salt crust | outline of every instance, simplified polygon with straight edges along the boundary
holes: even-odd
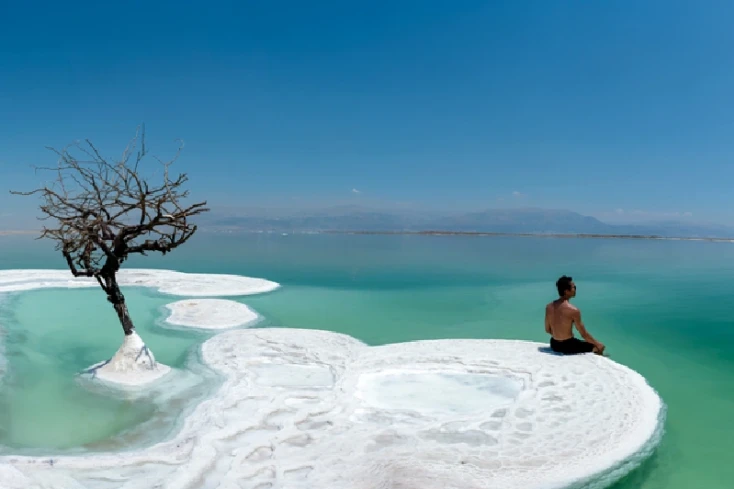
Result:
[[[431,489],[546,489],[568,487],[605,488],[648,457],[660,439],[666,409],[660,398],[639,374],[606,358],[590,355],[563,357],[549,354],[537,343],[501,340],[434,340],[369,347],[348,336],[324,331],[284,329],[238,329],[219,334],[202,345],[202,359],[227,378],[215,396],[196,407],[173,438],[147,448],[118,453],[52,457],[0,456],[0,486],[7,489],[46,488],[108,488],[378,489],[410,488]]]
[[[279,284],[265,279],[223,274],[196,274],[165,270],[143,269],[123,269],[118,272],[118,283],[122,286],[139,286],[156,288],[160,293],[172,295],[193,297],[216,296],[241,296],[269,292],[278,288]],[[100,287],[94,278],[74,278],[68,270],[42,270],[0,270],[0,293],[46,288]]]
[[[167,304],[166,308],[171,312],[165,322],[174,325],[206,329],[222,329],[252,325],[261,317],[246,305],[235,301],[219,299],[190,299]]]
[[[110,360],[97,364],[89,368],[83,375],[109,383],[128,387],[141,386],[157,380],[171,372],[171,368],[156,361],[152,352],[147,348],[142,338],[134,331],[131,335],[125,335],[122,345]]]

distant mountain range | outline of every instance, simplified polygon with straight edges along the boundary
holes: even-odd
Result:
[[[252,209],[240,211],[228,215],[214,211],[201,221],[201,228],[212,231],[275,232],[421,232],[429,231],[523,234],[587,234],[610,235],[638,235],[668,237],[734,238],[734,227],[673,221],[638,224],[612,224],[603,222],[596,218],[571,211],[533,208],[517,209],[491,209],[478,212],[447,214],[413,211],[369,209],[357,206],[338,206],[318,210],[282,211],[267,209]]]

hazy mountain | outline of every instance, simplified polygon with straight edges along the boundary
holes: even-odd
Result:
[[[483,211],[451,216],[436,220],[431,224],[437,229],[452,231],[463,231],[517,233],[614,233],[615,229],[613,225],[606,224],[593,217],[582,215],[574,212],[562,210],[534,209],[493,209]]]
[[[226,214],[212,212],[202,223],[202,228],[211,230],[285,232],[362,231],[383,231],[387,232],[410,231],[490,232],[505,233],[634,235],[650,235],[670,237],[734,237],[734,228],[724,226],[679,222],[663,222],[644,224],[610,224],[593,217],[570,211],[532,208],[518,209],[491,209],[482,211],[442,215],[437,213],[401,210],[386,210],[372,209],[355,206],[339,206],[322,209],[306,210],[247,209]]]
[[[694,223],[674,221],[640,224],[618,225],[614,226],[619,234],[639,234],[672,237],[689,237],[712,238],[734,238],[734,227],[712,224]]]
[[[265,214],[249,213],[245,215],[239,215],[216,218],[211,221],[207,227],[229,228],[250,231],[277,231],[281,232],[314,231],[422,231],[432,218],[418,214],[374,210],[345,206],[344,207],[310,211],[296,211],[288,215],[280,213],[275,214],[269,213]]]

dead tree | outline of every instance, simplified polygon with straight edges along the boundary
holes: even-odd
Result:
[[[72,274],[76,277],[94,277],[107,295],[107,300],[113,305],[126,336],[134,333],[134,327],[117,280],[117,274],[122,264],[130,255],[157,252],[165,254],[182,245],[196,232],[197,226],[188,221],[191,217],[207,211],[206,202],[187,203],[189,192],[183,188],[188,179],[185,173],[172,178],[169,174],[169,168],[182,151],[182,144],[171,161],[155,159],[160,165],[158,182],[152,183],[143,177],[141,164],[147,155],[144,130],[138,130],[118,161],[110,161],[88,140],[75,143],[60,151],[50,148],[59,156],[57,168],[37,168],[55,173],[51,183],[30,192],[10,192],[17,195],[38,195],[43,200],[40,209],[43,215],[40,219],[54,221],[53,226],[44,226],[39,239],[48,238],[56,242],[56,249],[61,251]]]

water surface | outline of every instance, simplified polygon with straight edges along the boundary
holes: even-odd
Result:
[[[730,298],[734,293],[734,245],[727,243],[590,239],[313,235],[218,235],[201,233],[185,247],[163,258],[132,259],[130,266],[260,276],[282,283],[283,288],[271,294],[240,298],[266,318],[259,326],[313,328],[344,332],[373,345],[427,338],[515,338],[544,341],[543,307],[555,295],[554,282],[562,274],[572,275],[578,285],[577,303],[591,332],[607,345],[611,358],[641,372],[668,404],[667,432],[654,458],[614,487],[618,489],[729,489],[734,479],[734,466],[730,463],[734,405],[734,331]],[[10,337],[25,328],[29,339],[23,349],[39,366],[9,360],[12,378],[41,378],[43,361],[55,356],[70,364],[65,373],[110,355],[119,345],[120,335],[114,314],[99,290],[68,291],[36,291],[14,297],[4,309],[11,311],[19,328],[7,327]],[[140,291],[128,293],[131,312],[158,359],[180,367],[202,338],[163,330],[155,326],[162,304],[176,299]],[[150,415],[145,406],[127,406],[123,402],[80,397],[58,403],[59,416],[75,424],[84,420],[73,411],[95,410],[91,405],[111,406],[78,441],[59,434],[59,446],[105,436]],[[0,249],[12,252],[0,254],[0,268],[62,268],[63,260],[38,241],[29,246],[27,237],[0,238]],[[40,387],[39,395],[23,389],[8,396],[16,412],[33,408],[38,399],[50,399],[54,390]],[[6,415],[0,425],[26,444],[34,442],[32,423],[11,426]],[[59,325],[41,334],[34,331],[53,315]]]

